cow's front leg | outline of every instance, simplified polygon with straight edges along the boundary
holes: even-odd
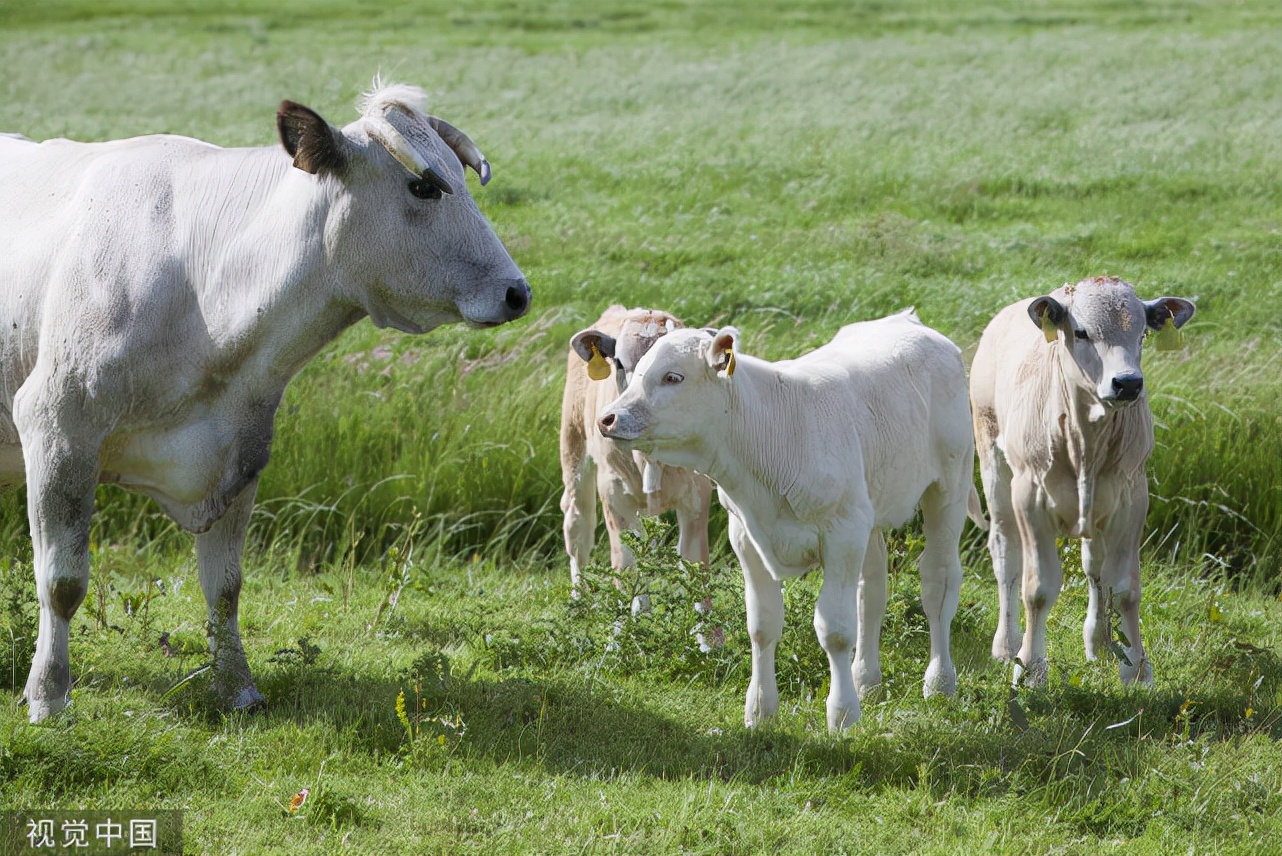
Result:
[[[858,632],[857,603],[857,587],[872,529],[869,524],[854,526],[849,533],[850,540],[825,544],[823,557],[824,575],[814,614],[814,626],[817,637],[829,660],[831,684],[826,706],[828,728],[832,732],[843,730],[856,722],[862,712],[853,677],[853,654]]]
[[[1057,551],[1054,524],[1036,505],[1036,488],[1031,479],[1017,479],[1013,486],[1013,496],[1022,547],[1023,565],[1022,597],[1025,613],[1025,625],[1023,639],[1019,654],[1014,676],[1015,684],[1022,680],[1027,685],[1037,687],[1045,686],[1049,670],[1046,640],[1048,616],[1059,596],[1062,586],[1062,569]]]
[[[852,675],[858,694],[862,701],[868,691],[882,682],[879,639],[887,604],[888,559],[885,539],[881,530],[874,530],[870,538],[867,552],[864,559],[857,589],[857,608],[859,640],[856,648]]]
[[[51,422],[43,420],[33,407],[15,403],[14,417],[23,443],[28,495],[28,508],[39,609],[37,645],[24,692],[31,722],[39,722],[60,711],[70,703],[69,624],[87,593],[90,567],[89,526],[98,474],[98,443],[76,443]]]
[[[245,537],[256,493],[257,482],[256,478],[233,501],[224,515],[207,530],[195,537],[200,581],[207,605],[207,631],[212,652],[215,657],[214,690],[220,701],[234,709],[253,708],[266,702],[253,683],[240,636],[238,622],[238,604],[242,583],[241,560]]]
[[[776,714],[779,704],[775,667],[775,652],[782,633],[784,618],[784,608],[781,584],[770,574],[737,515],[730,513],[728,530],[731,545],[740,561],[744,578],[747,625],[751,646],[751,680],[746,694],[744,718],[745,726],[751,727]]]

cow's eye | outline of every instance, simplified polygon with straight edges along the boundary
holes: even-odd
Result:
[[[684,376],[679,373],[673,372],[668,372],[663,377],[663,383],[672,385],[679,384],[684,381]]]
[[[412,195],[419,199],[430,200],[440,199],[443,194],[440,188],[422,179],[414,179],[408,182],[408,187]]]
[[[1084,341],[1089,340],[1089,336],[1087,332],[1084,328],[1077,328],[1074,333],[1075,337],[1079,340],[1083,340]]]

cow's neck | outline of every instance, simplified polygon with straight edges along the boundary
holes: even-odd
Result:
[[[203,201],[207,214],[201,216],[203,246],[195,248],[188,273],[215,347],[234,363],[251,365],[254,371],[286,381],[318,352],[364,314],[360,307],[343,298],[328,238],[334,232],[332,219],[341,216],[338,183],[297,171],[278,150],[268,149],[227,150],[228,159],[240,159],[230,180],[224,162],[222,184]]]

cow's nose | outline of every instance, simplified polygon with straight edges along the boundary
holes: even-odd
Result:
[[[520,280],[515,284],[508,287],[505,294],[505,305],[508,311],[509,320],[521,317],[526,313],[529,307],[531,298],[531,291],[526,281]]]
[[[599,427],[603,434],[604,433],[610,430],[616,424],[617,418],[616,414],[610,413],[602,417],[599,421]]]
[[[1137,399],[1143,388],[1143,377],[1138,375],[1125,375],[1113,378],[1112,385],[1116,399],[1123,401],[1129,401]]]

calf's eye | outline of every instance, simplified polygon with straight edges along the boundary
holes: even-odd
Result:
[[[684,378],[681,374],[674,372],[669,372],[664,375],[663,379],[664,383],[674,385],[683,382]]]
[[[1084,341],[1089,339],[1089,336],[1087,332],[1084,328],[1077,328],[1074,333],[1075,337],[1079,340],[1083,340]]]

